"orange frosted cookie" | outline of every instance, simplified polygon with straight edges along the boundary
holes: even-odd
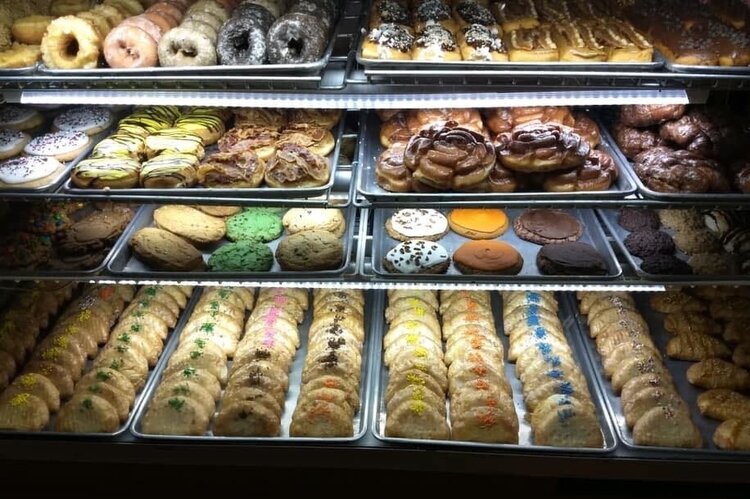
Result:
[[[458,248],[452,257],[456,266],[463,274],[502,274],[509,275],[518,274],[523,266],[523,259],[519,252],[510,244],[499,241],[483,241],[468,241]]]
[[[508,218],[504,211],[497,209],[453,209],[449,215],[449,224],[451,229],[458,234],[471,239],[493,239],[498,237],[504,233],[508,228]]]

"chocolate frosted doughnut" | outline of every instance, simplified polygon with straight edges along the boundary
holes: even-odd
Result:
[[[304,14],[312,16],[316,18],[316,22],[321,26],[326,35],[331,31],[335,17],[335,5],[321,0],[302,0],[293,4],[287,12],[285,17],[291,14]]]
[[[266,59],[266,50],[267,44],[266,35],[272,23],[264,24],[255,18],[247,16],[232,18],[224,24],[219,34],[216,50],[221,65],[252,65],[263,64]],[[267,20],[271,19],[270,14]]]
[[[163,36],[159,43],[159,59],[160,65],[166,67],[189,66],[204,66],[215,65],[217,62],[216,51],[213,42],[209,36],[180,27],[171,30]]]
[[[244,1],[234,10],[233,15],[235,17],[243,17],[249,14],[252,15],[257,11],[256,9],[260,8],[266,11],[273,16],[271,23],[282,14],[281,5],[276,0],[253,0],[251,1]]]
[[[267,39],[268,51],[268,59],[271,64],[293,64],[313,62],[321,58],[326,47],[327,39],[327,31],[320,28],[321,19],[309,14],[294,13],[282,16],[270,28]]]

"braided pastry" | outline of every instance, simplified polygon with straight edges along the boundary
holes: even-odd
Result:
[[[412,171],[415,180],[437,190],[454,190],[463,191],[474,188],[486,180],[496,162],[495,149],[491,142],[477,132],[459,126],[454,122],[449,122],[443,127],[434,127],[412,137],[407,145],[404,157],[404,165]]]

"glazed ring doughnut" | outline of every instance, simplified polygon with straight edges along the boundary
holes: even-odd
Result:
[[[158,53],[161,66],[167,67],[190,66],[205,66],[216,65],[216,51],[213,42],[209,36],[179,27],[170,31],[163,36],[158,45]]]
[[[218,37],[218,32],[214,27],[207,23],[201,21],[195,20],[190,20],[183,22],[180,26],[180,28],[189,30],[206,35],[215,43]]]
[[[134,16],[127,19],[121,23],[121,26],[133,26],[144,31],[157,43],[168,29],[164,29],[159,25],[151,20],[145,15]],[[105,58],[106,56],[106,49],[105,51]],[[106,46],[106,40],[105,42],[105,48]]]
[[[186,16],[185,20],[200,21],[208,24],[212,26],[215,30],[218,33],[224,22],[220,18],[213,14],[209,12],[205,11],[199,12],[194,12]]]
[[[187,14],[192,14],[190,13],[197,12],[206,11],[211,13],[222,20],[222,22],[226,22],[229,18],[228,12],[222,5],[217,2],[213,0],[199,0],[188,9]]]
[[[110,26],[111,29],[117,26],[123,21],[125,17],[121,14],[119,10],[109,5],[100,4],[94,7],[91,11],[95,13],[100,15],[106,19]]]
[[[94,69],[97,65],[100,54],[101,39],[90,22],[73,16],[65,16],[54,20],[49,26],[41,44],[42,59],[47,67],[55,69]]]
[[[144,30],[134,25],[124,23],[111,31],[105,40],[103,49],[106,61],[111,68],[128,68],[155,67],[158,63],[158,43]]]
[[[54,18],[50,16],[35,15],[17,19],[12,25],[11,30],[13,38],[18,42],[33,45],[39,45],[49,24]]]
[[[136,0],[104,0],[103,4],[107,5],[111,5],[119,10],[127,17],[142,14],[144,10],[140,3]]]
[[[265,63],[267,50],[266,35],[271,23],[264,26],[258,21],[249,17],[234,17],[224,24],[218,38],[216,50],[221,65],[256,65]]]
[[[88,21],[95,29],[99,35],[100,39],[104,40],[111,30],[110,26],[106,19],[102,16],[97,14],[90,11],[86,11],[78,14],[75,16],[81,19]]]
[[[150,7],[146,12],[156,12],[161,14],[165,14],[174,20],[178,25],[182,20],[185,14],[179,8],[172,4],[164,2],[159,2]]]
[[[57,17],[72,15],[91,9],[93,3],[89,0],[54,0],[50,6],[50,15]]]
[[[327,35],[319,26],[320,19],[307,14],[295,13],[284,15],[275,22],[268,32],[268,59],[271,64],[294,64],[312,62],[318,60],[324,52],[327,44]]]

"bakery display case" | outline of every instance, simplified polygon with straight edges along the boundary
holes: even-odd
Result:
[[[746,123],[750,10],[740,1],[683,2],[387,0],[341,2],[330,0],[201,0],[69,2],[34,1],[13,13],[0,1],[0,416],[0,459],[152,463],[421,470],[629,480],[745,482],[750,436],[749,318]],[[74,47],[88,33],[93,62]]]

